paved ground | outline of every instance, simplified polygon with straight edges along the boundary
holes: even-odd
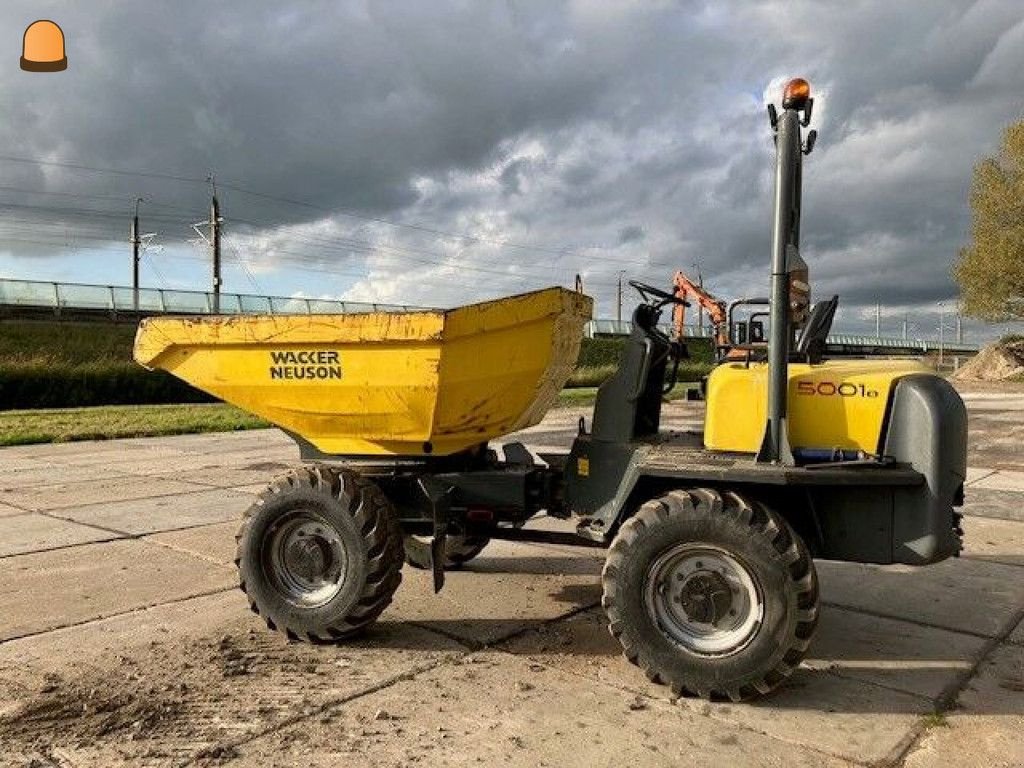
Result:
[[[495,543],[465,572],[450,574],[444,593],[434,597],[425,574],[407,569],[395,603],[366,637],[348,646],[318,647],[288,643],[248,613],[231,564],[235,520],[264,482],[296,458],[292,445],[276,431],[0,449],[0,766],[216,765],[246,766],[423,765],[597,766],[742,765],[1024,765],[1024,460],[1024,395],[987,392],[968,396],[972,425],[966,557],[923,570],[818,563],[826,608],[808,661],[779,693],[753,705],[713,704],[671,698],[621,658],[598,610],[600,553],[548,546]],[[534,446],[566,445],[579,412],[562,410],[523,437]],[[667,414],[675,425],[695,425],[701,415],[694,405],[675,404]]]

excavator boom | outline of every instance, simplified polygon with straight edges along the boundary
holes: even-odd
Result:
[[[673,280],[673,287],[675,295],[685,301],[692,299],[707,312],[715,332],[715,342],[720,348],[729,345],[729,332],[727,324],[726,303],[715,297],[680,271],[676,271]],[[673,320],[675,335],[679,340],[683,337],[685,321],[685,304],[676,304],[673,313]]]

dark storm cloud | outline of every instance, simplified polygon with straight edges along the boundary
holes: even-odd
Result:
[[[929,308],[956,295],[948,269],[967,233],[966,196],[972,168],[1024,106],[1024,7],[1016,0],[967,0],[619,3],[594,0],[563,3],[248,3],[5,3],[0,20],[10,32],[47,13],[60,22],[68,36],[69,71],[55,77],[28,76],[11,64],[0,68],[0,154],[196,177],[217,172],[229,226],[255,266],[265,269],[311,267],[366,272],[350,296],[445,305],[583,277],[604,315],[612,314],[617,273],[665,283],[675,269],[701,269],[706,284],[726,297],[762,294],[767,282],[772,150],[763,104],[789,75],[806,74],[815,86],[819,147],[807,161],[803,244],[817,295],[844,294],[841,322],[861,327],[860,311],[875,304]],[[205,185],[2,162],[3,186],[97,197],[47,197],[0,191],[0,202],[121,212],[140,193],[155,201],[145,209],[167,240],[191,236],[185,225],[206,213]],[[37,220],[43,233],[77,227],[84,237],[123,236],[122,218],[0,207],[0,240]],[[241,194],[232,186],[317,204],[312,208]],[[349,216],[345,212],[411,224],[407,229]]]

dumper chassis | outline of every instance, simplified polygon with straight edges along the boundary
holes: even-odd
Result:
[[[392,456],[327,453],[292,431],[306,465],[272,482],[246,513],[236,541],[240,586],[267,624],[294,639],[328,643],[344,639],[371,624],[389,604],[401,581],[403,562],[432,570],[435,590],[443,588],[446,570],[465,564],[496,540],[567,544],[608,550],[600,581],[610,630],[628,659],[676,693],[741,701],[774,690],[802,662],[819,619],[819,588],[813,559],[926,565],[957,554],[961,546],[960,514],[966,470],[966,410],[946,380],[921,370],[864,364],[855,372],[821,359],[837,299],[817,303],[810,312],[806,265],[799,257],[801,161],[814,145],[814,132],[802,139],[812,106],[806,81],[787,84],[781,115],[769,108],[776,149],[769,347],[723,363],[708,377],[706,426],[715,424],[715,435],[660,430],[662,403],[686,346],[660,329],[662,311],[683,299],[654,286],[632,282],[642,299],[634,311],[632,331],[614,375],[600,387],[591,421],[582,419],[569,452],[534,454],[518,442],[491,448],[485,440],[453,451]],[[823,376],[836,378],[830,389],[851,399],[814,401],[790,412],[790,399]],[[526,525],[539,514],[576,521],[575,533],[541,530]],[[157,359],[142,328],[136,358]],[[738,384],[750,395],[738,406],[722,393]],[[743,446],[743,451],[715,448],[716,439]],[[764,438],[750,445],[751,426]],[[872,375],[871,389],[854,378]],[[789,441],[791,415],[797,444]]]

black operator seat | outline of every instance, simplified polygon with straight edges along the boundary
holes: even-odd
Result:
[[[826,347],[826,341],[832,325],[840,298],[835,294],[830,300],[817,302],[812,309],[808,321],[801,334],[796,346],[795,352],[797,357],[811,363],[817,363],[821,361],[824,355]]]

